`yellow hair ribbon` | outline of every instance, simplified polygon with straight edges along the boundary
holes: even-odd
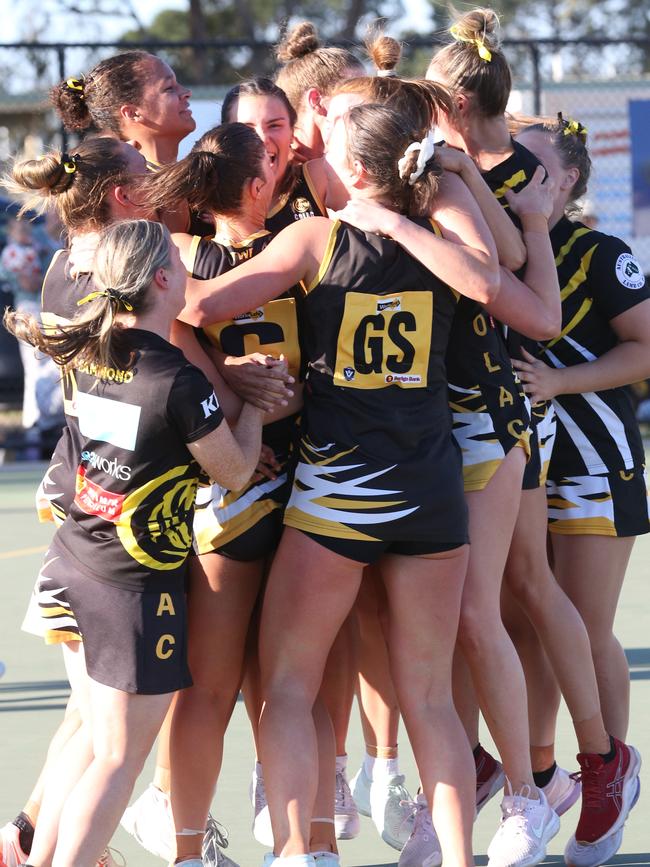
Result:
[[[492,54],[489,49],[485,46],[484,40],[478,37],[467,37],[461,34],[458,25],[454,24],[449,31],[453,38],[457,41],[475,45],[477,49],[480,58],[486,62],[491,62],[492,58]]]
[[[83,92],[83,84],[82,80],[74,78],[70,78],[66,80],[66,86],[70,89],[79,91]]]
[[[583,135],[586,139],[587,128],[580,123],[574,120],[567,121],[563,131],[564,135],[574,134],[579,137]]]
[[[77,307],[101,297],[106,297],[110,300],[123,305],[127,311],[132,311],[133,307],[120,293],[113,289],[109,288],[99,291],[94,291],[85,296],[77,302]]]
[[[77,166],[76,165],[76,161],[73,159],[72,159],[62,162],[63,170],[64,168],[65,173],[69,174],[73,174],[76,170]]]

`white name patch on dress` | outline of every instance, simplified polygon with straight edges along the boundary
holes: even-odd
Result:
[[[136,444],[141,408],[140,406],[96,396],[79,391],[77,395],[77,406],[80,430],[83,436],[95,440],[106,442],[122,448],[133,450]]]

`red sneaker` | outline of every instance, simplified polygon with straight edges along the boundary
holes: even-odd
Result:
[[[637,783],[641,761],[640,755],[636,749],[612,738],[617,753],[612,761],[605,763],[599,754],[578,754],[577,758],[581,768],[580,775],[582,786],[582,808],[575,836],[576,842],[584,844],[591,844],[608,837],[622,828],[633,805],[637,789]]]
[[[499,762],[481,746],[477,757],[475,757],[476,775],[476,815],[485,805],[503,786],[505,781],[505,777],[501,763]]]
[[[9,823],[0,829],[0,867],[16,867],[28,861],[28,855],[21,849],[19,836],[20,832],[18,827],[12,823]]]

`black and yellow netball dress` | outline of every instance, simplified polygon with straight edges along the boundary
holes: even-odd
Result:
[[[37,600],[47,628],[45,638],[49,643],[83,637],[88,674],[94,679],[127,692],[159,693],[172,691],[190,683],[185,657],[184,581],[187,556],[191,549],[191,531],[199,468],[185,445],[202,438],[222,424],[223,415],[211,385],[200,371],[186,362],[182,352],[154,333],[138,329],[125,330],[123,355],[133,361],[122,369],[82,365],[75,371],[77,423],[70,431],[76,454],[74,497],[67,517],[55,535],[37,584]]]
[[[288,472],[289,458],[296,435],[296,416],[291,416],[263,426],[263,442],[272,449],[280,467],[275,479],[253,476],[241,491],[225,491],[217,485],[201,485],[198,492],[194,524],[195,550],[200,554],[215,552],[243,561],[257,560],[270,554],[277,546],[282,527],[282,516],[290,491]],[[238,357],[256,352],[286,359],[292,376],[298,381],[301,363],[295,293],[287,293],[283,296],[225,322],[216,323],[202,330],[210,342],[226,355]],[[199,279],[209,279],[230,270],[263,250],[274,236],[269,231],[263,230],[239,242],[223,238],[193,240],[190,253],[192,276]]]
[[[74,495],[74,476],[77,458],[70,437],[70,425],[76,425],[76,383],[74,371],[70,371],[62,377],[61,381],[66,419],[66,425],[56,446],[47,471],[39,486],[36,498],[38,517],[42,522],[53,521],[58,525],[64,520]],[[69,322],[77,315],[79,309],[77,302],[94,290],[92,276],[86,272],[73,277],[70,265],[70,250],[65,249],[56,252],[44,277],[41,294],[41,320],[46,327]]]
[[[552,400],[557,416],[557,435],[549,470],[548,495],[550,531],[563,534],[638,535],[649,531],[644,449],[628,387],[622,387],[581,394],[559,395]],[[639,263],[625,242],[563,217],[550,232],[556,258],[562,301],[562,330],[556,338],[538,345],[537,356],[550,366],[560,368],[594,361],[618,344],[618,339],[609,321],[650,297],[650,292]]]
[[[467,542],[467,525],[459,451],[452,437],[445,370],[445,351],[457,300],[451,290],[393,241],[335,222],[317,278],[304,290],[302,345],[309,365],[300,450],[291,497],[285,515],[285,524],[300,529],[331,550],[361,562],[371,562],[388,550],[414,554],[454,548]]]
[[[296,221],[315,216],[327,216],[327,212],[310,174],[309,165],[305,164],[294,168],[295,178],[289,192],[281,196],[277,204],[273,207],[266,220],[266,228],[275,235],[284,228]]]
[[[530,458],[524,472],[523,489],[534,489],[544,485],[552,452],[556,429],[555,414],[552,405],[548,400],[538,404],[530,409],[531,425],[530,448]],[[505,194],[507,190],[517,193],[528,184],[540,163],[536,156],[518,142],[511,139],[513,153],[505,160],[488,171],[482,173],[483,178],[517,227],[521,228],[520,220],[508,206]],[[511,329],[507,329],[507,344],[508,352],[511,357],[521,357],[520,346],[525,346],[529,351],[534,344]]]

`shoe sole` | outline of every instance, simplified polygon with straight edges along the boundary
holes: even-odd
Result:
[[[604,838],[595,842],[601,842],[609,837],[615,837],[619,835],[618,841],[612,841],[614,845],[612,849],[599,856],[594,862],[572,861],[571,855],[566,852],[575,841],[574,835],[566,846],[564,854],[564,860],[566,867],[597,867],[612,858],[619,851],[623,838],[623,827]],[[641,786],[640,779],[637,775],[636,779],[635,792],[628,810],[628,814],[634,807],[639,799]],[[588,844],[575,844],[582,845],[585,849],[584,855],[588,854]]]
[[[336,839],[345,840],[355,839],[360,834],[360,823],[358,815],[353,817],[345,816],[343,821],[339,824],[336,819],[336,814],[335,817],[335,829]]]
[[[401,842],[389,834],[384,830],[381,834],[382,840],[394,849],[400,852],[403,848],[406,842]]]

